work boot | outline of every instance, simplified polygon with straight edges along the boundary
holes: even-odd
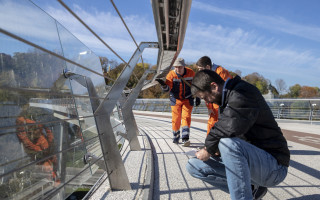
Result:
[[[183,146],[186,147],[190,146],[190,140],[188,139],[182,139]]]
[[[173,139],[173,143],[179,144],[180,135],[180,131],[175,132],[174,130],[173,132],[174,138]]]
[[[187,126],[183,126],[182,129],[182,142],[184,147],[186,147],[190,146],[189,136],[190,134],[190,128]]]
[[[256,186],[252,185],[252,191],[253,199],[255,200],[259,200],[263,198],[266,194],[268,190],[267,187],[260,186]]]
[[[180,137],[174,137],[173,139],[173,143],[179,144],[179,141]]]

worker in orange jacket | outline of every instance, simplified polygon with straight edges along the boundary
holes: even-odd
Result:
[[[36,124],[36,122],[30,119],[21,116],[16,119],[16,124],[18,125],[17,130],[17,136],[24,146],[26,153],[30,155],[32,159],[37,160],[41,159],[41,157],[47,156],[51,153],[50,149],[53,145],[54,139],[52,131],[48,127],[44,127],[44,126],[40,124]],[[51,157],[39,163],[43,166],[44,171],[50,174],[50,178],[56,182],[56,184],[60,182],[57,176],[57,172],[56,168],[57,164],[57,160],[56,156],[51,156]]]
[[[177,58],[173,64],[174,70],[171,70],[167,75],[165,81],[161,79],[155,79],[160,83],[162,88],[164,92],[170,91],[170,97],[172,116],[173,143],[179,144],[180,134],[180,126],[182,126],[182,140],[183,146],[189,146],[190,144],[189,138],[190,132],[191,119],[191,115],[194,104],[194,98],[191,93],[191,89],[190,87],[195,73],[192,69],[187,67],[183,58]],[[200,105],[200,100],[198,97],[196,100],[196,106]]]
[[[233,78],[230,74],[226,69],[219,65],[217,65],[211,62],[211,59],[207,56],[203,56],[197,61],[196,65],[198,69],[198,70],[202,70],[206,69],[214,71],[225,81],[229,78]],[[206,102],[206,107],[207,105],[209,117],[207,127],[207,135],[208,135],[210,131],[214,126],[214,125],[218,120],[218,115],[219,105],[212,103],[210,103]]]

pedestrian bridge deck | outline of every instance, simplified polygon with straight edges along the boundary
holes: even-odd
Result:
[[[123,155],[123,158],[128,175],[132,190],[128,191],[110,191],[107,180],[95,190],[89,199],[198,199],[230,199],[228,194],[210,185],[190,176],[186,170],[185,166],[188,160],[193,155],[189,154],[198,147],[203,146],[206,134],[206,124],[207,116],[201,115],[193,115],[190,139],[192,144],[188,147],[172,143],[171,122],[171,118],[170,113],[150,112],[144,112],[135,111],[135,117],[141,134],[139,138],[142,151],[130,151],[128,147]],[[286,136],[291,154],[291,160],[288,175],[282,183],[275,187],[270,188],[264,199],[320,199],[320,125],[307,123],[292,123],[292,121],[278,121],[279,125],[283,130],[285,136]]]

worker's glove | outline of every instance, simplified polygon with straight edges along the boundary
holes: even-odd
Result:
[[[166,84],[161,78],[158,78],[154,80],[157,81],[162,87],[166,86]]]
[[[196,104],[195,102],[196,107],[200,105],[201,101],[201,99],[197,97],[196,98]]]

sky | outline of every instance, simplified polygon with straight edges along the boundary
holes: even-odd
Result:
[[[283,79],[287,87],[297,84],[304,86],[320,87],[320,16],[319,11],[320,1],[316,0],[303,1],[299,0],[248,0],[244,1],[232,0],[193,0],[183,46],[179,56],[184,58],[187,63],[193,63],[206,54],[216,63],[231,71],[241,70],[243,76],[255,72],[267,79],[274,85],[277,79]],[[125,60],[129,60],[136,47],[109,0],[96,0],[92,1],[82,0],[69,0],[64,2],[115,51]],[[135,39],[138,44],[143,41],[152,42],[157,42],[156,30],[150,0],[143,0],[127,1],[114,0],[114,2]],[[59,22],[81,41],[98,55],[108,57],[113,53],[96,38],[80,23],[56,1],[33,0],[33,2]],[[149,50],[143,53],[144,61],[152,64],[156,64],[157,50]],[[0,0],[0,4],[7,1]]]

